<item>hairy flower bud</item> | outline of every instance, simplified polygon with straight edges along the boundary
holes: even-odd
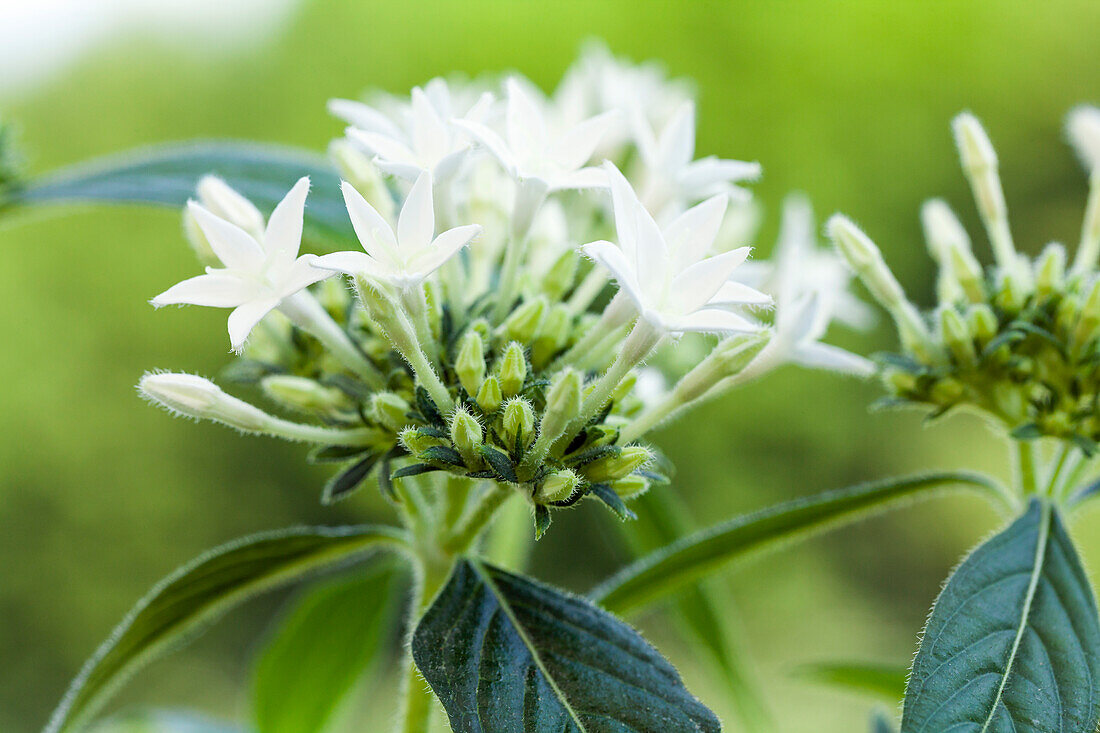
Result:
[[[500,331],[508,338],[514,341],[525,343],[531,340],[539,328],[548,305],[546,297],[539,297],[521,305],[511,313],[501,326]]]
[[[542,279],[541,288],[548,298],[555,301],[560,300],[573,284],[580,260],[573,251],[569,250],[562,254]]]
[[[566,469],[549,474],[536,488],[534,498],[537,503],[547,503],[567,500],[575,492],[581,483],[581,479],[572,470]]]
[[[210,380],[194,375],[182,373],[151,373],[143,376],[138,385],[140,392],[149,399],[175,413],[194,418],[211,420],[247,432],[265,432],[272,420],[270,416],[254,406],[227,394]]]
[[[511,399],[505,404],[502,419],[502,435],[508,447],[519,445],[521,449],[526,447],[533,435],[535,420],[535,415],[530,403],[525,399],[517,397]]]
[[[369,415],[374,420],[391,431],[399,431],[409,424],[408,412],[410,411],[410,405],[405,399],[392,392],[379,392],[371,395],[369,407]]]
[[[503,396],[500,383],[496,376],[489,376],[482,383],[477,393],[475,401],[484,413],[493,413],[499,408],[503,400]]]
[[[261,237],[265,229],[265,220],[260,211],[246,198],[231,187],[222,179],[208,174],[200,180],[196,189],[199,201],[209,211],[219,217],[237,226],[256,237]]]
[[[414,456],[419,456],[428,449],[446,444],[444,440],[436,436],[425,433],[420,428],[408,427],[401,431],[399,435],[399,440],[401,444],[408,452]]]
[[[649,482],[646,478],[636,475],[629,475],[611,483],[611,487],[621,498],[628,499],[636,497],[648,490],[649,486]]]
[[[579,414],[582,404],[583,379],[580,373],[574,369],[568,368],[556,374],[553,379],[546,398],[546,405],[540,426],[540,433],[554,439],[562,433],[573,418]]]
[[[965,366],[973,366],[977,361],[977,355],[969,330],[957,311],[950,307],[945,307],[940,312],[940,321],[941,331],[944,342],[958,363]]]
[[[506,397],[515,396],[522,388],[527,376],[527,367],[523,346],[516,342],[511,342],[505,349],[500,362],[497,375],[502,393]]]
[[[626,446],[616,455],[605,456],[585,465],[580,469],[586,479],[593,483],[601,483],[614,481],[627,476],[648,463],[652,458],[652,454],[647,448],[640,446]]]
[[[472,466],[480,463],[480,455],[479,450],[483,440],[483,432],[482,427],[475,417],[463,408],[456,409],[451,419],[450,430],[451,441],[456,449],[468,465]]]
[[[991,340],[996,336],[999,326],[997,318],[991,307],[986,304],[979,304],[970,307],[967,312],[967,325],[972,336],[979,344],[983,345]]]
[[[1060,244],[1052,242],[1045,247],[1036,265],[1035,285],[1037,294],[1042,297],[1048,297],[1055,292],[1061,290],[1064,284],[1066,261],[1066,255],[1065,248]]]
[[[340,172],[342,178],[352,185],[386,220],[392,220],[394,213],[394,200],[380,172],[368,156],[344,139],[332,141],[329,147],[329,153]]]
[[[572,324],[572,313],[566,304],[559,303],[549,309],[539,328],[538,333],[532,345],[532,361],[536,368],[545,367],[550,361],[566,344],[570,335]]]
[[[476,395],[485,377],[486,367],[484,356],[484,344],[481,336],[476,330],[468,329],[460,341],[454,368],[461,384],[468,394]]]
[[[272,400],[291,409],[300,411],[330,413],[353,408],[351,401],[341,390],[323,385],[312,379],[290,375],[272,375],[263,378],[260,383],[261,389]]]

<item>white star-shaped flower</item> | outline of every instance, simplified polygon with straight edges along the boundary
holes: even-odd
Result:
[[[750,248],[744,247],[714,256],[707,257],[717,235],[727,204],[727,196],[716,196],[686,211],[662,230],[640,201],[627,181],[612,163],[603,165],[609,179],[619,244],[599,240],[583,246],[586,255],[608,269],[637,308],[640,317],[658,331],[665,333],[702,332],[724,333],[757,331],[761,326],[731,310],[740,306],[756,306],[770,303],[769,297],[747,286],[730,280],[734,271],[748,256]]]
[[[547,191],[601,187],[606,187],[606,176],[597,168],[585,166],[604,135],[614,122],[617,113],[610,112],[594,116],[562,130],[551,130],[544,111],[517,79],[509,78],[506,83],[505,133],[503,137],[483,123],[470,119],[454,120],[454,124],[464,130],[487,150],[514,179],[521,181],[542,181]]]
[[[415,287],[458,252],[480,233],[481,227],[477,225],[458,226],[434,237],[435,221],[431,174],[423,171],[412,186],[399,214],[396,230],[347,181],[342,184],[343,194],[355,232],[365,252],[340,252],[320,256],[313,261],[314,267],[354,275],[361,274],[404,290]]]
[[[348,139],[372,155],[377,166],[386,173],[412,181],[423,171],[430,171],[437,181],[449,180],[457,171],[471,147],[466,137],[451,126],[451,119],[459,116],[476,121],[484,119],[493,100],[491,93],[483,93],[472,105],[460,113],[452,101],[452,93],[444,79],[434,79],[423,88],[415,87],[411,94],[411,104],[397,112],[397,122],[380,109],[362,103],[339,99],[330,100],[330,112],[352,124],[346,131]]]
[[[632,121],[643,169],[640,185],[640,197],[650,210],[659,213],[667,210],[675,214],[691,203],[720,193],[747,199],[749,193],[734,184],[739,182],[756,180],[760,175],[762,169],[758,163],[724,159],[712,155],[695,161],[695,109],[693,101],[681,103],[677,111],[658,134],[643,116],[635,114]]]
[[[310,266],[316,255],[309,254],[298,257],[302,235],[304,207],[310,184],[308,177],[302,177],[273,211],[261,236],[257,237],[193,201],[188,202],[188,208],[205,235],[214,253],[225,267],[221,268],[208,267],[205,274],[182,281],[151,300],[155,307],[176,304],[189,304],[214,307],[233,308],[228,320],[228,329],[233,349],[239,353],[254,326],[284,299],[332,274]]]
[[[824,369],[863,376],[873,373],[874,367],[868,360],[838,347],[821,342],[831,322],[836,320],[854,328],[865,329],[873,322],[872,310],[849,291],[852,273],[835,251],[817,246],[812,208],[807,198],[792,194],[785,199],[780,234],[772,263],[754,262],[734,275],[738,280],[773,294],[776,302],[775,333],[771,346],[785,351],[789,360],[807,367]]]

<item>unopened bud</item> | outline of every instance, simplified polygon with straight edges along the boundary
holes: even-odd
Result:
[[[534,498],[537,503],[548,503],[567,500],[575,492],[581,483],[581,479],[572,471],[567,469],[549,474],[536,488]]]
[[[950,271],[962,291],[971,303],[977,303],[984,302],[987,297],[983,271],[980,264],[969,249],[952,244],[948,246],[947,253]]]
[[[950,307],[945,307],[940,312],[940,323],[943,340],[952,354],[960,365],[971,366],[977,362],[977,355],[969,330],[957,311]]]
[[[300,411],[330,413],[350,409],[353,405],[345,393],[338,389],[325,386],[312,379],[290,375],[272,375],[263,378],[260,383],[261,388],[269,398],[291,409]]]
[[[952,124],[956,142],[964,171],[969,181],[979,211],[989,234],[997,264],[1006,270],[1015,271],[1019,268],[1011,235],[1008,228],[1007,213],[1003,192],[997,170],[998,164],[996,153],[988,136],[979,121],[971,113],[962,113],[956,117]]]
[[[612,482],[611,487],[621,498],[626,499],[637,497],[649,489],[649,482],[646,478],[636,475],[630,475]]]
[[[995,337],[999,328],[999,324],[996,315],[990,306],[984,303],[969,307],[967,314],[967,325],[972,337],[980,344],[984,345]]]
[[[539,328],[547,307],[547,299],[541,296],[519,306],[511,313],[501,326],[500,331],[508,338],[514,341],[526,343],[532,339]]]
[[[507,397],[513,396],[521,391],[527,375],[526,361],[523,346],[516,342],[511,342],[506,348],[502,356],[498,371],[498,377],[502,394]]]
[[[255,237],[262,237],[265,230],[265,223],[263,215],[250,201],[231,187],[223,179],[209,175],[202,178],[197,185],[197,193],[200,203],[213,214],[239,227]]]
[[[569,250],[562,254],[542,279],[542,290],[551,301],[559,301],[573,284],[580,260],[573,251]]]
[[[526,447],[533,436],[535,417],[531,404],[525,399],[517,397],[511,399],[505,404],[502,418],[502,428],[504,441],[509,449],[518,444],[521,449]]]
[[[1038,295],[1045,297],[1061,290],[1064,284],[1066,261],[1066,255],[1065,248],[1059,243],[1050,243],[1044,249],[1037,263],[1035,279],[1036,291]]]
[[[451,440],[455,448],[470,467],[477,464],[480,458],[479,450],[483,440],[483,431],[479,422],[465,409],[460,407],[455,412],[451,419],[450,432]]]
[[[948,263],[948,250],[953,246],[968,252],[972,250],[969,236],[947,203],[941,199],[930,199],[923,204],[921,210],[921,220],[926,240],[930,253],[941,267]]]
[[[998,162],[995,150],[987,134],[979,121],[971,113],[965,112],[960,114],[953,120],[952,124],[956,145],[964,168],[970,171],[978,171],[997,167]]]
[[[532,362],[538,367],[544,367],[566,344],[571,331],[572,321],[572,313],[566,304],[560,303],[549,309],[541,324],[537,335],[532,345]]]
[[[144,375],[138,385],[140,392],[149,399],[175,413],[194,418],[210,420],[247,432],[264,432],[272,421],[272,417],[254,406],[227,394],[210,380],[194,375],[182,373],[152,373]]]
[[[1081,308],[1080,314],[1074,334],[1074,341],[1081,346],[1087,343],[1094,335],[1098,325],[1100,325],[1100,278],[1096,278],[1092,284]]]
[[[394,212],[394,200],[379,171],[369,157],[346,140],[340,139],[332,142],[329,147],[329,154],[335,163],[342,178],[352,185],[387,221],[392,221]]]
[[[484,356],[484,345],[480,334],[476,330],[468,329],[460,341],[454,368],[461,384],[468,394],[475,396],[485,377],[486,367]]]
[[[207,267],[220,267],[224,266],[213,250],[209,242],[190,209],[185,207],[182,219],[185,237],[200,264]]]
[[[581,469],[583,474],[591,483],[601,483],[614,481],[623,478],[645,465],[652,459],[652,455],[648,449],[640,446],[627,446],[616,455],[610,455],[600,458],[585,465]]]
[[[582,402],[583,381],[580,373],[573,368],[567,368],[554,375],[546,397],[546,406],[540,426],[540,433],[555,438],[563,432],[571,421],[580,413]]]
[[[410,406],[408,402],[397,394],[390,392],[379,392],[372,395],[370,399],[369,410],[370,417],[381,425],[394,432],[402,430],[410,421],[408,417]]]
[[[408,452],[414,456],[418,456],[430,448],[445,445],[445,441],[437,436],[425,432],[418,428],[408,427],[401,431],[399,435],[399,440],[401,444]]]
[[[1091,172],[1100,168],[1100,109],[1085,104],[1072,110],[1067,117],[1066,128],[1070,141],[1085,168]]]
[[[475,400],[482,411],[488,414],[496,411],[500,406],[503,400],[503,396],[499,381],[496,376],[489,376],[482,383],[477,393]]]

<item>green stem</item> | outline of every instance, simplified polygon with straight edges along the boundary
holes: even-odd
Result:
[[[432,715],[436,705],[434,696],[416,665],[411,653],[411,646],[406,655],[406,674],[402,714],[399,719],[398,733],[429,733],[431,727]],[[407,626],[410,637],[417,624],[446,580],[448,573],[441,564],[433,563],[420,556],[417,571],[417,585],[414,598],[410,608]]]
[[[469,515],[461,523],[443,544],[443,548],[447,553],[458,554],[468,549],[496,512],[512,494],[511,488],[493,482]]]
[[[594,266],[572,293],[567,302],[567,306],[571,312],[577,315],[584,313],[603,290],[609,280],[606,272],[601,266]]]
[[[498,297],[493,313],[494,320],[499,324],[510,311],[512,305],[519,293],[519,273],[520,265],[525,259],[529,235],[535,216],[545,200],[548,190],[545,184],[537,179],[529,179],[517,183],[510,230],[510,240],[506,246],[498,287]]]
[[[1058,485],[1068,458],[1073,450],[1073,447],[1067,444],[1062,447],[1058,458],[1051,471],[1044,495],[1053,498],[1055,490]]]
[[[1027,497],[1038,492],[1035,469],[1035,447],[1032,442],[1024,441],[1017,441],[1017,477],[1020,496]]]
[[[346,333],[308,291],[302,291],[283,299],[278,308],[293,324],[318,339],[335,358],[361,378],[373,389],[378,390],[384,388],[384,380],[382,374],[366,357]]]

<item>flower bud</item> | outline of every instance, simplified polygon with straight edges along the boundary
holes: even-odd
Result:
[[[536,488],[534,498],[537,503],[548,503],[567,500],[574,493],[581,483],[581,479],[572,471],[567,469],[549,474]]]
[[[1083,105],[1071,111],[1067,117],[1066,128],[1070,141],[1085,168],[1090,171],[1100,169],[1100,109],[1091,106]]]
[[[273,421],[270,416],[254,406],[227,394],[211,381],[195,375],[180,373],[150,373],[143,376],[138,385],[139,391],[146,397],[172,412],[198,419],[212,420],[245,432],[264,432]]]
[[[484,356],[484,346],[481,335],[475,330],[467,329],[459,343],[458,353],[455,361],[454,368],[461,384],[468,394],[475,396],[485,377],[486,367]]]
[[[209,242],[190,209],[185,207],[182,218],[184,235],[198,261],[205,267],[220,267],[224,266],[213,250]]]
[[[1100,323],[1100,277],[1092,283],[1081,309],[1074,333],[1074,341],[1080,346],[1085,345],[1095,334],[1097,327]]]
[[[446,444],[443,439],[424,432],[420,428],[408,427],[400,432],[399,437],[400,442],[411,455],[418,456],[431,447],[435,447]]]
[[[626,375],[612,391],[610,397],[611,401],[617,403],[622,401],[632,392],[638,381],[638,375],[636,371],[631,371]]]
[[[1066,262],[1066,252],[1062,245],[1052,242],[1045,247],[1036,265],[1035,285],[1037,294],[1042,297],[1046,297],[1063,288]]]
[[[534,413],[530,403],[525,399],[516,397],[509,400],[505,405],[502,420],[502,436],[509,448],[518,444],[521,448],[525,448],[533,436],[535,421]]]
[[[527,369],[525,355],[522,345],[513,341],[506,348],[502,356],[498,371],[498,377],[502,394],[507,397],[513,396],[520,392],[526,379]]]
[[[475,400],[483,412],[489,414],[495,412],[500,406],[503,400],[503,396],[499,381],[496,376],[489,376],[482,383],[477,393]]]
[[[483,432],[480,424],[466,409],[459,407],[451,418],[450,433],[451,440],[455,448],[463,458],[469,467],[480,463],[480,455],[479,450],[483,440]]]
[[[977,361],[977,354],[969,330],[956,310],[947,306],[940,311],[940,323],[943,340],[958,363],[963,366],[973,366]]]
[[[956,144],[964,168],[968,171],[980,171],[998,167],[998,162],[995,150],[987,134],[979,121],[971,113],[965,112],[956,116],[952,123]]]
[[[909,372],[897,369],[887,369],[884,374],[884,381],[897,393],[903,395],[911,393],[917,388],[917,377]]]
[[[942,268],[949,263],[948,253],[950,248],[955,247],[967,252],[971,252],[970,238],[948,204],[941,199],[930,199],[923,204],[921,210],[921,220],[927,244],[931,255]]]
[[[378,423],[390,430],[396,432],[401,430],[410,423],[408,413],[411,407],[406,400],[392,392],[379,392],[371,395],[369,407],[369,416]]]
[[[488,321],[482,317],[471,322],[469,326],[469,330],[477,332],[481,337],[483,342],[486,343],[490,342],[492,337],[492,329]]]
[[[580,261],[573,250],[568,250],[561,255],[544,276],[541,283],[542,290],[551,301],[559,301],[573,284]]]
[[[500,332],[513,341],[525,343],[531,340],[539,328],[547,307],[547,299],[541,296],[535,299],[525,302],[511,313],[501,326]]]
[[[239,227],[255,237],[262,237],[266,227],[263,215],[250,201],[227,184],[223,179],[208,174],[200,180],[197,186],[197,194],[200,203],[213,214]]]
[[[989,305],[983,303],[969,307],[967,314],[967,321],[968,329],[975,340],[983,346],[995,337],[999,329],[999,324],[996,316]]]
[[[566,345],[572,329],[572,313],[567,305],[560,303],[549,309],[541,324],[537,335],[532,345],[532,363],[538,367],[544,367]]]
[[[947,248],[948,267],[968,300],[972,303],[984,302],[987,297],[982,267],[969,249],[952,244]]]
[[[272,375],[263,378],[260,383],[261,389],[271,399],[291,409],[299,411],[328,413],[351,409],[353,405],[347,395],[337,388],[324,386],[312,379],[290,375]]]
[[[612,482],[611,487],[621,498],[626,499],[635,497],[647,491],[649,487],[649,482],[646,478],[636,475],[630,475]]]
[[[653,458],[649,450],[641,446],[626,446],[616,455],[608,455],[584,465],[581,470],[586,479],[593,483],[601,483],[614,481],[622,478],[632,473],[646,464]]]
[[[540,433],[550,437],[547,439],[556,439],[580,412],[582,404],[583,381],[580,373],[573,368],[566,368],[553,376],[546,398],[546,405],[540,425]]]
[[[952,124],[957,146],[965,173],[969,181],[978,208],[989,235],[997,264],[1006,270],[1015,271],[1019,268],[1011,235],[1008,228],[1007,213],[1003,192],[998,175],[998,163],[996,153],[988,136],[978,120],[971,113],[962,113],[956,117]]]
[[[394,200],[379,171],[370,158],[346,140],[340,139],[332,142],[329,147],[329,155],[334,161],[342,178],[348,182],[388,221],[392,221],[394,212]]]

